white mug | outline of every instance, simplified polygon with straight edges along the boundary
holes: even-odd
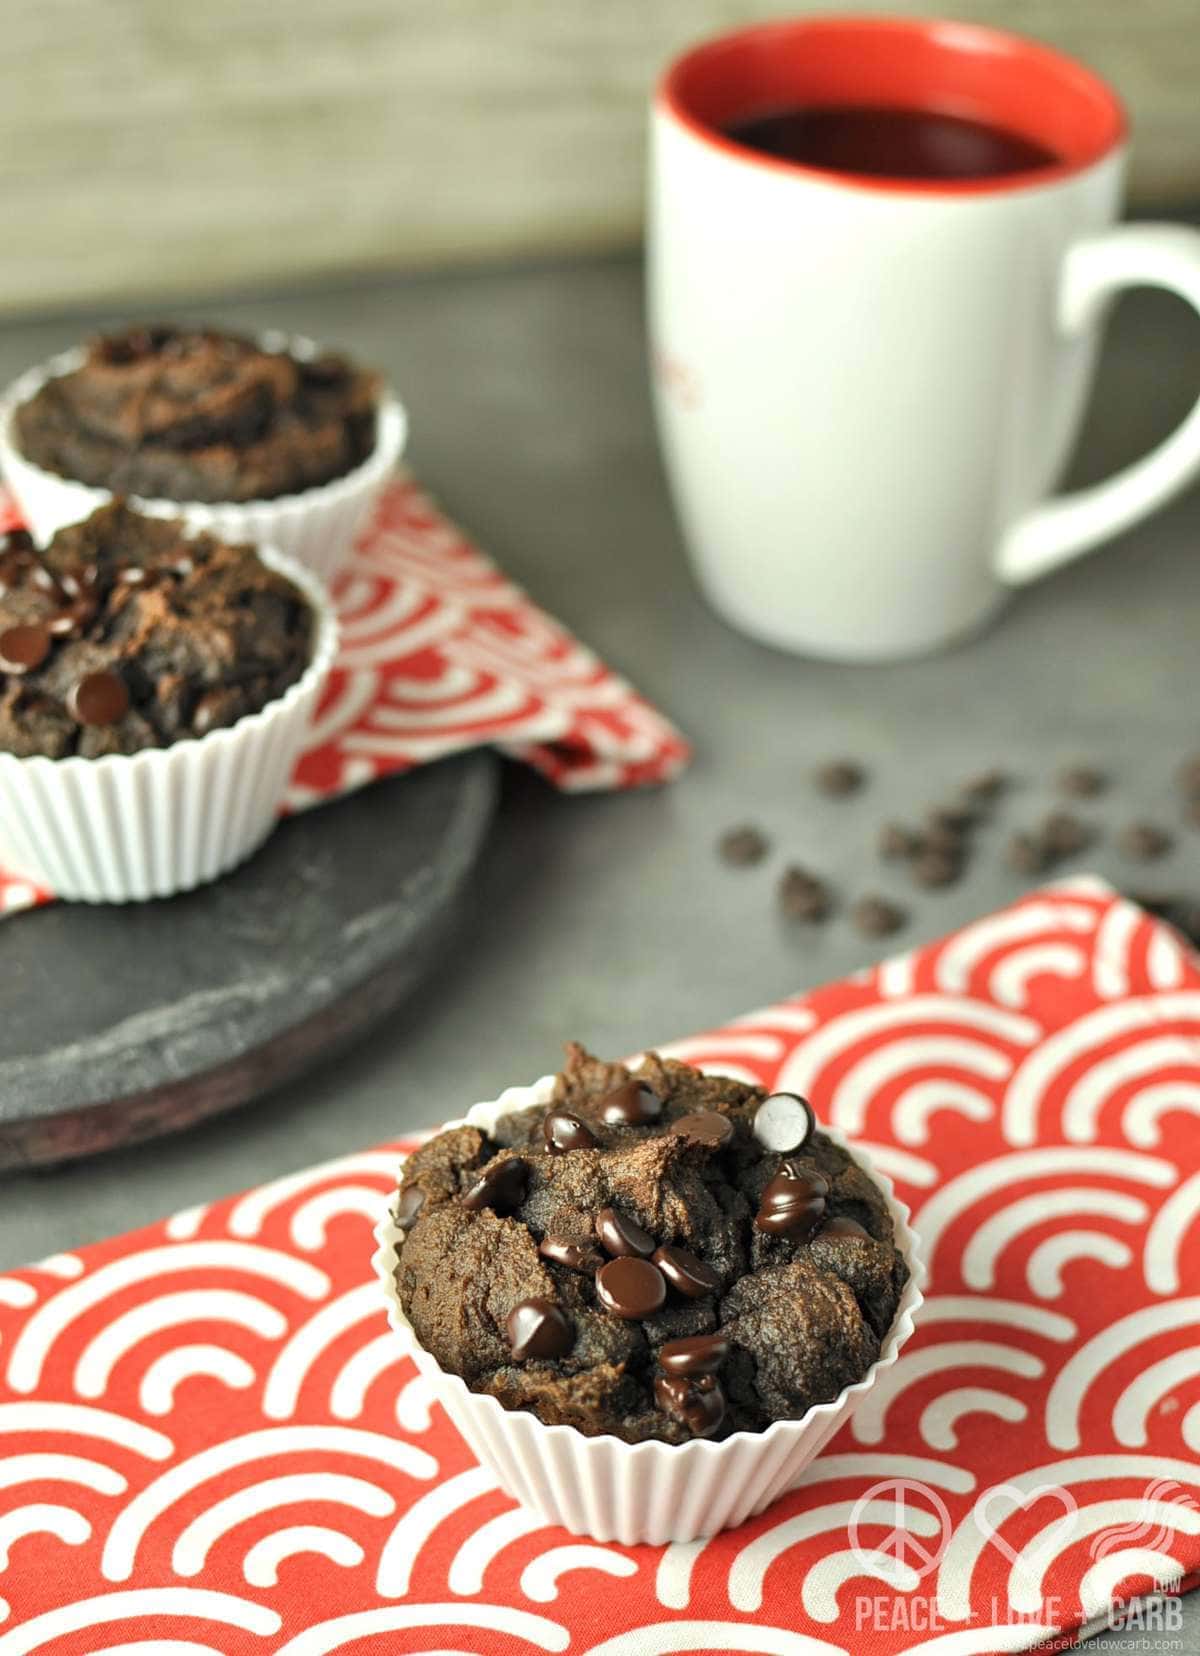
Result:
[[[1200,404],[1162,445],[1105,482],[1069,495],[1050,494],[1078,431],[1092,375],[1100,319],[1110,298],[1131,284],[1165,286],[1200,308],[1200,234],[1174,225],[1113,225],[1119,211],[1128,132],[1118,97],[1089,70],[1048,48],[989,29],[949,23],[844,17],[765,23],[703,44],[674,61],[661,80],[654,103],[649,214],[649,309],[656,406],[669,478],[700,583],[716,610],[752,636],[789,649],[841,660],[880,660],[927,652],[978,629],[1018,585],[1101,543],[1165,502],[1200,472]],[[739,120],[790,107],[864,105],[967,114],[1050,149],[1054,165],[994,178],[901,180],[825,171],[763,154],[725,136]]]

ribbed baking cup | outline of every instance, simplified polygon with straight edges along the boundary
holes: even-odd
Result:
[[[472,1450],[510,1496],[572,1532],[624,1544],[690,1541],[736,1525],[758,1513],[799,1482],[804,1471],[897,1356],[912,1330],[926,1275],[905,1205],[897,1199],[891,1183],[857,1148],[852,1155],[882,1190],[895,1225],[896,1241],[911,1271],[891,1329],[867,1376],[830,1402],[813,1407],[800,1421],[778,1421],[761,1433],[739,1432],[720,1442],[700,1440],[677,1446],[651,1441],[632,1446],[612,1436],[589,1437],[566,1425],[546,1425],[530,1412],[505,1410],[493,1396],[472,1392],[460,1377],[445,1372],[417,1340],[399,1299],[394,1273],[402,1234],[390,1214],[377,1226],[374,1265],[385,1294],[391,1326],[406,1342],[415,1364]],[[509,1089],[496,1101],[475,1105],[465,1122],[490,1133],[500,1115],[550,1100],[554,1077],[546,1077],[530,1087]],[[834,1143],[852,1149],[837,1131],[821,1128]]]
[[[400,459],[407,437],[407,418],[402,404],[388,391],[378,405],[375,449],[362,464],[342,477],[294,495],[242,503],[206,503],[129,497],[132,504],[145,513],[182,519],[192,531],[207,530],[230,542],[273,546],[328,581],[345,561]],[[18,448],[14,417],[18,407],[32,398],[46,381],[79,367],[84,354],[76,348],[26,372],[8,387],[0,400],[0,467],[36,540],[44,545],[60,527],[83,520],[112,497],[112,492],[57,475],[27,460]],[[259,337],[264,349],[288,351],[300,359],[315,354],[319,347],[305,338],[269,333]]]
[[[21,758],[0,752],[0,865],[49,888],[59,898],[96,902],[119,902],[169,896],[206,883],[245,860],[270,834],[337,648],[337,622],[320,580],[297,562],[272,548],[263,548],[261,559],[301,589],[314,611],[314,650],[304,674],[279,698],[230,726],[162,748],[96,758]]]

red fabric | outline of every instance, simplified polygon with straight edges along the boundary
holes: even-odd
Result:
[[[394,1179],[400,1146],[384,1146],[0,1279],[0,1541],[8,1550],[0,1655],[94,1656],[107,1650],[296,1656],[437,1651],[633,1656],[680,1651],[851,1652],[858,1656],[927,1649],[946,1656],[1036,1645],[1053,1625],[1075,1628],[1158,1573],[1168,1580],[1200,1570],[1200,1297],[1200,1043],[1200,971],[1169,931],[1092,881],[1042,891],[940,944],[668,1048],[689,1059],[810,1093],[818,1112],[865,1145],[913,1208],[933,1272],[917,1331],[895,1368],[813,1466],[807,1484],[740,1529],[692,1547],[599,1547],[543,1526],[494,1489],[436,1406],[386,1322],[369,1266],[372,1220]],[[915,1478],[910,1528],[928,1552],[940,1501],[953,1536],[938,1570],[919,1581],[873,1579],[849,1558],[848,1510],[873,1484]],[[1075,1540],[1046,1528],[1063,1513],[1064,1493],[1081,1511]],[[859,1545],[883,1550],[888,1528],[867,1509]],[[971,1516],[982,1497],[999,1540],[988,1540]],[[994,1487],[1015,1484],[1038,1497],[1023,1508]],[[1050,1612],[1029,1590],[1042,1573]]]
[[[669,780],[685,766],[691,753],[681,734],[631,687],[509,581],[435,506],[410,478],[394,482],[334,591],[342,629],[342,645],[320,707],[310,746],[296,770],[286,806],[302,810],[402,770],[484,744],[532,765],[563,790],[616,789]],[[50,896],[0,870],[0,918]],[[9,497],[0,494],[0,530],[20,523]]]

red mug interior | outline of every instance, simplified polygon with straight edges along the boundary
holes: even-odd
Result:
[[[943,193],[976,193],[1050,182],[1098,163],[1126,138],[1126,120],[1120,101],[1108,85],[1084,66],[1046,46],[989,28],[946,21],[842,17],[787,20],[757,25],[699,44],[669,66],[658,88],[658,104],[694,134],[745,162],[844,181],[862,188]],[[854,173],[815,172],[799,162],[746,149],[726,137],[728,127],[790,107],[826,108],[851,106],[888,108],[968,117],[1032,141],[1057,157],[1054,167],[999,177],[939,180],[871,177]]]

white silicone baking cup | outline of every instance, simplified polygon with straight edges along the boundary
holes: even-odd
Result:
[[[347,558],[398,463],[407,439],[407,417],[404,407],[390,391],[384,391],[378,406],[375,448],[365,461],[343,477],[293,495],[241,503],[205,503],[128,497],[133,505],[145,513],[182,519],[192,531],[207,530],[228,541],[275,547],[328,582]],[[79,367],[84,353],[78,348],[59,355],[21,375],[0,397],[0,466],[35,540],[44,545],[60,527],[81,521],[112,497],[112,492],[57,475],[27,460],[17,445],[15,423],[16,408],[31,399],[46,381]],[[320,349],[309,339],[272,332],[258,336],[264,348],[306,358]]]
[[[159,749],[95,758],[0,755],[0,867],[43,885],[60,898],[94,902],[121,902],[169,896],[209,882],[248,858],[273,829],[295,762],[304,745],[318,697],[336,653],[338,635],[335,615],[318,578],[294,560],[271,548],[259,548],[260,558],[299,587],[314,612],[315,631],[310,665],[282,696],[233,725]]]
[[[460,1377],[447,1373],[419,1343],[400,1303],[394,1271],[402,1235],[390,1213],[377,1226],[374,1265],[385,1294],[391,1326],[405,1341],[416,1366],[472,1450],[510,1496],[573,1533],[624,1544],[686,1542],[730,1528],[759,1513],[799,1482],[805,1469],[894,1360],[911,1333],[927,1276],[906,1206],[896,1198],[891,1182],[855,1148],[853,1157],[880,1187],[894,1222],[896,1242],[911,1272],[879,1357],[863,1379],[829,1402],[815,1406],[799,1421],[778,1421],[761,1433],[739,1432],[720,1442],[699,1440],[676,1446],[653,1441],[630,1445],[612,1436],[589,1437],[567,1425],[546,1425],[530,1412],[507,1410],[492,1396],[471,1391]],[[530,1087],[508,1089],[497,1101],[475,1105],[464,1120],[489,1133],[501,1115],[550,1100],[555,1078],[546,1077]],[[835,1144],[851,1149],[837,1130],[821,1128]]]

